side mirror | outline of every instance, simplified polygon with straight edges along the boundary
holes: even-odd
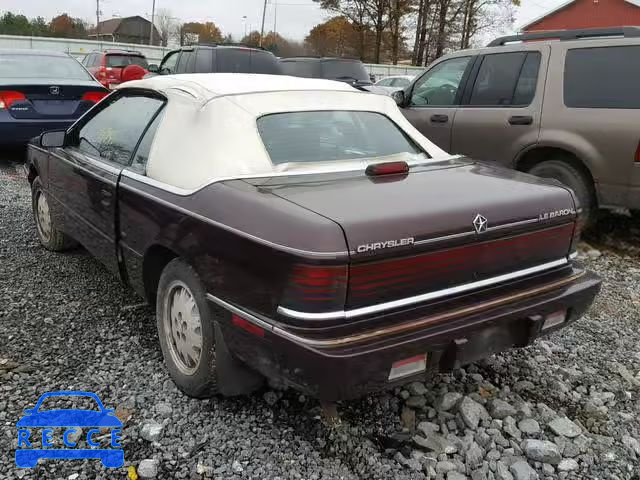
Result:
[[[404,90],[396,90],[398,91],[394,91],[391,95],[394,100],[399,107],[404,107],[406,98]]]
[[[159,66],[156,64],[149,64],[147,70],[151,73],[159,73]]]
[[[55,130],[53,131],[48,131],[43,133],[40,137],[39,143],[42,148],[51,148],[64,147],[65,143],[66,133],[64,130]]]

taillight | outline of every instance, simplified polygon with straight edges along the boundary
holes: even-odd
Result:
[[[16,91],[0,91],[0,109],[8,109],[14,102],[26,100],[26,98],[24,94],[20,92]]]
[[[634,160],[636,163],[640,163],[640,142],[639,142],[636,150]]]
[[[81,99],[81,100],[85,101],[89,101],[94,103],[98,103],[101,100],[106,96],[109,94],[106,92],[97,91],[95,92],[88,92],[83,95]]]
[[[396,174],[405,174],[409,172],[409,167],[406,162],[400,161],[402,162],[389,162],[369,165],[365,171],[366,175],[370,176],[374,176]]]
[[[319,313],[341,310],[345,307],[347,289],[348,269],[347,265],[339,266],[295,265],[290,274],[288,284],[283,295],[281,306],[302,312]]]
[[[586,221],[586,219],[579,211],[578,217],[574,224],[574,228],[572,240],[570,245],[569,254],[572,258],[577,255],[577,251],[578,245],[581,239],[581,232],[583,228]]]
[[[105,67],[100,67],[97,72],[96,74],[96,78],[99,80],[101,79],[105,79],[107,75]]]

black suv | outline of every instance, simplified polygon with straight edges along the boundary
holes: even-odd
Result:
[[[329,57],[289,57],[280,59],[280,63],[283,74],[300,77],[311,78],[317,78],[342,81],[350,84],[356,87],[368,87],[372,85],[371,80],[363,64],[360,60],[356,59]]]
[[[160,65],[149,65],[149,71],[153,74],[214,73],[245,73],[280,74],[281,70],[278,60],[272,53],[262,49],[235,45],[224,45],[211,44],[187,46],[172,51],[165,55]]]

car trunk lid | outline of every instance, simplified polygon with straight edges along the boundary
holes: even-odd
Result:
[[[517,172],[474,162],[455,160],[450,162],[413,167],[409,174],[374,177],[359,175],[344,176],[338,181],[287,179],[271,189],[272,193],[335,221],[342,227],[350,252],[349,284],[346,308],[356,308],[525,270],[565,258],[569,253],[574,233],[575,204],[569,191],[548,181]]]
[[[11,92],[13,98],[8,107],[9,114],[16,119],[72,119],[78,117],[92,106],[96,101],[87,100],[86,95],[106,91],[94,81],[79,81],[57,80],[42,82],[36,82],[32,79],[27,79],[23,82],[14,78],[11,83],[0,86],[0,92]]]

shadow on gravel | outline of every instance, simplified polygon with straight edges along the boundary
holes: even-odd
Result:
[[[594,246],[611,250],[617,253],[623,254],[640,255],[640,214],[628,215],[612,212],[604,211],[599,214],[594,226],[584,233],[584,240]]]
[[[26,153],[26,147],[4,146],[0,145],[0,165],[6,164],[14,162],[19,163],[23,163],[25,159]]]

